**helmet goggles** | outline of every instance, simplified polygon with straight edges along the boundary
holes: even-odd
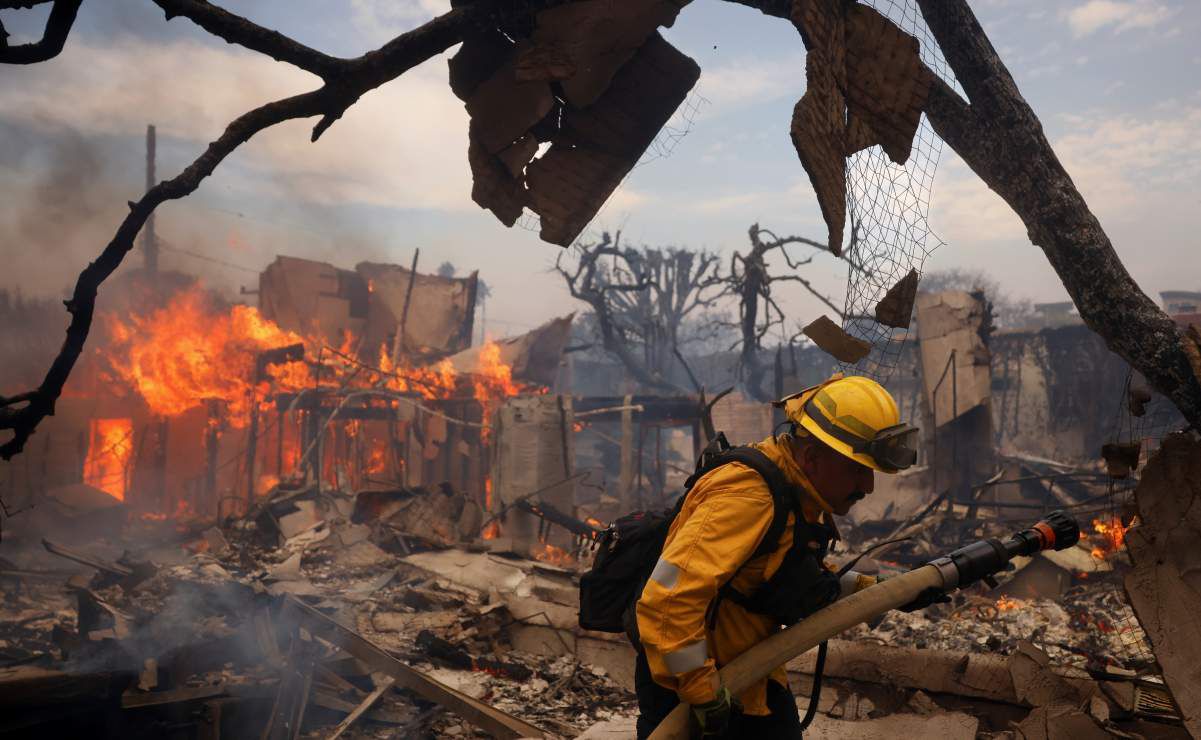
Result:
[[[871,458],[883,469],[889,471],[899,471],[910,467],[916,462],[917,456],[916,444],[919,429],[904,423],[893,425],[880,430],[870,439],[865,439],[835,424],[811,398],[804,406],[804,413],[817,424],[817,426],[832,437],[850,446],[854,454],[862,454]]]

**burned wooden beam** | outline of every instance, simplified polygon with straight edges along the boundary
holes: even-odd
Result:
[[[281,622],[294,622],[312,634],[344,650],[377,671],[396,678],[398,686],[411,690],[429,701],[437,703],[475,725],[503,740],[513,738],[544,738],[544,733],[536,727],[439,682],[401,662],[370,641],[295,598],[288,596],[281,614]]]
[[[255,381],[260,382],[267,379],[266,374],[267,368],[274,365],[283,364],[304,359],[305,348],[303,343],[297,343],[291,345],[265,350],[257,354],[255,358]]]
[[[271,696],[279,683],[274,679],[268,679],[258,683],[231,685],[225,683],[194,687],[184,687],[162,691],[145,692],[130,690],[125,691],[121,697],[121,708],[126,709],[134,709],[230,696],[236,696],[240,698],[261,698]]]
[[[135,677],[129,672],[70,673],[31,665],[0,668],[0,709],[15,713],[28,710],[32,707],[82,704],[101,704],[116,696]]]
[[[381,681],[370,694],[365,697],[335,728],[327,740],[336,740],[355,722],[362,716],[389,690],[395,685],[397,678],[389,676]]]
[[[600,530],[582,521],[560,511],[550,504],[523,499],[516,502],[516,507],[542,519],[547,522],[560,526],[577,536],[595,540]]]
[[[361,704],[346,700],[320,687],[315,687],[310,700],[315,706],[349,715],[355,711]],[[406,725],[414,718],[409,714],[392,710],[370,708],[360,716],[377,723],[393,725]],[[394,737],[410,737],[402,733],[396,733]]]
[[[313,657],[314,647],[294,634],[286,665],[276,693],[270,717],[261,735],[263,740],[296,740],[300,735],[300,730],[309,701],[312,687],[315,664]]]
[[[649,423],[669,424],[674,422],[681,425],[690,424],[701,417],[696,396],[654,396],[632,395],[627,398],[623,396],[606,396],[572,397],[572,410],[578,416],[586,416],[590,422],[607,421],[620,421],[623,412],[628,406],[635,419]]]
[[[532,677],[533,673],[528,667],[520,664],[473,656],[461,647],[439,637],[429,630],[422,630],[417,636],[415,643],[422,651],[423,657],[431,658],[434,662],[457,670],[478,671],[519,681],[523,681]]]
[[[71,572],[61,571],[37,570],[13,569],[0,569],[0,578],[8,578],[22,580],[39,580],[62,581],[73,575]]]
[[[130,568],[115,563],[111,563],[61,545],[54,543],[47,539],[43,539],[42,543],[46,550],[50,553],[96,569],[105,572],[124,578],[131,576],[134,571]]]

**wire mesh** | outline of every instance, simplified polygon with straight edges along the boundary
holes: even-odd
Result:
[[[925,259],[942,243],[929,227],[928,218],[934,178],[943,145],[924,114],[917,129],[909,159],[901,166],[891,161],[878,145],[852,155],[847,162],[847,206],[850,234],[845,254],[850,264],[844,310],[844,330],[872,345],[871,354],[852,366],[844,362],[843,368],[885,382],[897,365],[908,331],[883,325],[873,319],[875,306],[891,288],[912,269],[921,273]],[[953,88],[956,84],[934,37],[928,29],[915,0],[866,0],[866,3],[918,40],[923,63]]]
[[[692,130],[701,110],[711,102],[694,89],[680,105],[666,124],[662,127],[634,167],[636,169],[651,162],[671,156],[678,145]]]

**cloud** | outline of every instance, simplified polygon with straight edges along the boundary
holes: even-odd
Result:
[[[718,115],[748,106],[785,98],[798,99],[804,90],[805,70],[805,58],[803,53],[797,52],[773,58],[747,57],[703,69],[697,91],[711,104],[703,109],[703,115]]]
[[[1166,194],[1176,197],[1189,193],[1195,197],[1201,193],[1201,105],[1170,105],[1154,111],[1154,115],[1083,116],[1073,119],[1073,129],[1055,140],[1054,149],[1093,208],[1108,212],[1117,219],[1138,219],[1142,207]]]
[[[642,191],[635,191],[623,185],[618,187],[604,204],[603,210],[609,212],[627,212],[648,205],[655,200],[654,196]]]
[[[938,170],[931,200],[929,224],[937,236],[953,246],[965,242],[1009,242],[1026,240],[1026,231],[1020,220],[1000,197],[992,191],[952,152],[948,150]]]
[[[1150,28],[1161,24],[1174,14],[1173,10],[1154,0],[1091,0],[1066,12],[1066,19],[1074,36],[1078,38],[1084,37],[1111,26],[1114,33],[1120,33],[1128,30]]]
[[[315,89],[319,84],[311,75],[242,49],[185,41],[168,44],[126,37],[100,46],[78,39],[54,62],[7,76],[0,86],[0,118],[34,127],[44,119],[83,131],[92,137],[142,137],[147,122],[156,122],[160,137],[188,143],[189,159],[220,134],[233,118],[269,101]],[[392,207],[454,210],[475,207],[470,200],[470,176],[466,160],[467,115],[446,84],[444,61],[440,56],[365,96],[314,145],[308,139],[314,120],[288,122],[264,131],[230,156],[216,174],[221,177],[231,168],[248,168],[256,178],[232,183],[250,193],[293,198],[325,205],[349,202]],[[162,163],[159,174],[171,177],[180,166]]]
[[[1145,116],[1085,114],[1062,119],[1068,131],[1053,138],[1052,148],[1093,211],[1105,223],[1130,223],[1142,220],[1150,210],[1169,201],[1184,203],[1201,199],[1201,105],[1167,107]],[[950,242],[966,239],[1014,240],[1026,238],[1024,227],[1000,197],[990,191],[956,156],[941,165],[934,194],[932,219],[935,229]]]
[[[774,194],[766,192],[742,192],[716,196],[695,201],[687,205],[687,210],[703,213],[719,213],[734,210],[742,210],[747,206],[762,202]]]
[[[378,43],[389,39],[450,10],[450,0],[351,0],[351,20],[358,31],[371,41]]]
[[[1165,105],[1135,114],[1104,115],[1093,110],[1057,119],[1054,127],[1062,132],[1052,138],[1052,147],[1133,276],[1147,292],[1178,287],[1193,288],[1201,278],[1195,258],[1195,241],[1189,237],[1197,228],[1196,209],[1201,199],[1201,103]],[[1062,294],[1062,285],[1044,259],[1027,249],[1029,241],[1024,225],[1012,210],[950,151],[940,166],[932,203],[931,226],[950,246],[936,253],[935,265],[971,265],[990,271],[1004,284],[1014,286],[1017,293],[1048,301]]]

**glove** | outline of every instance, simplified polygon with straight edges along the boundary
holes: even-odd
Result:
[[[724,736],[729,726],[731,714],[739,706],[736,700],[732,699],[729,689],[723,685],[718,689],[716,698],[709,702],[702,704],[691,705],[692,712],[698,723],[703,738],[719,738]]]
[[[943,590],[936,587],[930,587],[921,592],[914,600],[897,608],[900,611],[908,613],[926,608],[935,604],[948,603],[952,600]]]

